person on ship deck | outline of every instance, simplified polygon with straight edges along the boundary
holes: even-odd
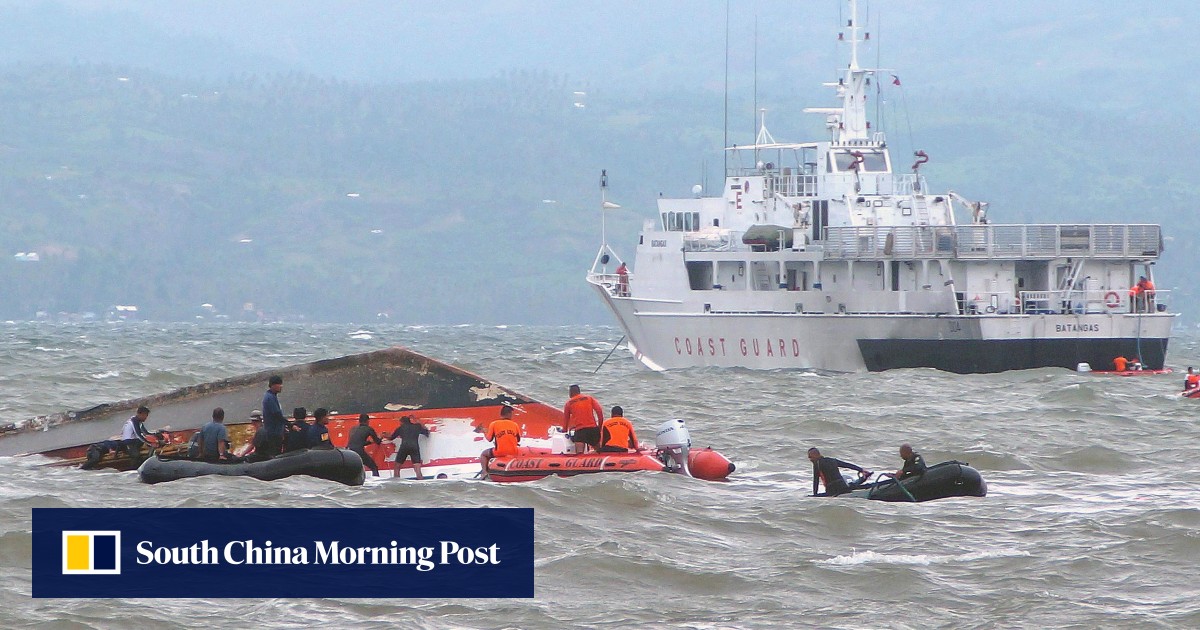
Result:
[[[1139,276],[1137,283],[1129,291],[1130,300],[1132,312],[1151,312],[1154,310],[1155,294],[1155,288],[1154,284],[1144,276]]]

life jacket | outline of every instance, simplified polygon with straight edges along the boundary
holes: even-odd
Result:
[[[625,449],[629,448],[631,443],[636,445],[636,436],[632,425],[626,418],[619,416],[615,416],[604,421],[603,428],[603,432],[608,434],[608,440],[603,442],[603,446],[617,447]]]
[[[564,414],[567,418],[567,427],[574,429],[598,426],[595,412],[600,409],[599,403],[593,398],[587,395],[579,394],[568,401],[564,410]],[[601,411],[599,415],[603,416]]]
[[[1128,362],[1128,360],[1123,357],[1118,357],[1113,360],[1113,362],[1116,371],[1121,372],[1126,371]]]
[[[1200,387],[1200,374],[1193,373],[1186,375],[1185,380],[1185,389],[1192,389]]]
[[[497,457],[506,456],[516,456],[519,452],[518,446],[521,435],[520,427],[513,420],[499,419],[491,423],[485,433],[485,439],[496,443],[492,454]]]

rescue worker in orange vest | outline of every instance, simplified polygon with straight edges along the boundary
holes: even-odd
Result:
[[[601,433],[599,452],[623,452],[637,451],[638,447],[637,438],[633,426],[623,415],[623,408],[615,405],[611,410],[611,417],[603,422]]]
[[[1122,356],[1118,356],[1112,361],[1116,372],[1126,372],[1128,364],[1128,359]]]
[[[600,403],[593,398],[582,394],[579,385],[570,385],[569,390],[570,398],[564,407],[564,417],[563,432],[568,433],[575,429],[572,437],[576,454],[585,453],[587,445],[596,448],[600,443],[600,426],[604,420],[603,411]]]
[[[1195,389],[1200,386],[1200,374],[1196,374],[1193,367],[1188,367],[1187,373],[1185,377],[1184,391]]]
[[[1155,288],[1153,282],[1149,280],[1144,275],[1139,277],[1137,283],[1129,291],[1132,312],[1151,312],[1153,308],[1155,293]]]
[[[484,434],[486,440],[494,442],[494,448],[489,448],[482,452],[480,458],[482,479],[489,479],[488,466],[491,459],[495,457],[514,456],[519,454],[519,444],[521,436],[520,426],[512,420],[513,408],[505,404],[500,411],[500,419],[494,421],[489,425]]]

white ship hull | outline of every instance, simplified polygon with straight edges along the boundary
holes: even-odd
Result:
[[[647,367],[658,370],[698,367],[737,367],[753,369],[806,369],[841,372],[872,371],[909,367],[926,367],[961,373],[980,373],[1043,367],[1075,368],[1081,361],[1103,370],[1115,356],[1140,356],[1147,366],[1162,367],[1173,314],[1115,314],[979,315],[961,316],[922,314],[720,314],[681,311],[686,306],[611,296],[603,286],[595,285],[625,331],[632,354]]]

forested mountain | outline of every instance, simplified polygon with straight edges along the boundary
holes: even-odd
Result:
[[[610,213],[609,240],[628,254],[659,193],[679,196],[701,181],[719,182],[725,105],[720,78],[690,86],[611,78],[631,74],[575,75],[545,69],[492,71],[484,78],[350,80],[304,71],[301,61],[274,62],[273,51],[241,52],[246,67],[280,70],[218,72],[215,54],[195,73],[154,63],[105,63],[93,57],[39,62],[10,54],[0,77],[0,318],[29,319],[37,312],[102,312],[113,304],[137,304],[146,318],[171,320],[211,314],[201,303],[237,319],[248,305],[253,314],[364,321],[384,312],[401,322],[558,323],[609,321],[582,279],[599,242],[598,174],[608,168],[613,196],[626,210]],[[1186,283],[1199,238],[1189,193],[1195,186],[1197,133],[1184,116],[1186,102],[1117,90],[1137,68],[1148,72],[1154,64],[1107,62],[1118,77],[1106,87],[1100,66],[1076,60],[1055,91],[1017,89],[1012,82],[941,76],[926,65],[880,95],[880,109],[899,165],[918,147],[934,157],[925,172],[935,187],[990,201],[995,222],[1162,222],[1168,238],[1159,287],[1176,289],[1175,306],[1194,315],[1200,306]],[[834,78],[831,46],[817,60],[764,56],[758,95],[744,72],[731,81],[731,142],[749,142],[754,105],[768,109],[768,125],[779,140],[815,139],[822,122],[799,109],[831,102],[818,83]],[[193,55],[218,46],[216,38],[160,36],[150,48],[186,41]],[[674,51],[646,60],[645,75],[670,76]],[[1010,41],[1047,41],[1027,25],[1003,25]],[[940,63],[948,73],[981,71],[958,54]],[[1146,83],[1169,91],[1174,62]],[[983,41],[970,58],[1000,55],[996,41]],[[1051,84],[1035,65],[1022,71],[1029,84]],[[112,19],[126,28],[153,29],[131,14]],[[29,29],[47,28],[34,11],[20,8]],[[937,66],[930,53],[909,43],[905,53]],[[74,25],[80,17],[68,11],[57,19]],[[825,22],[804,27],[828,35]],[[692,43],[711,57],[711,42]],[[1028,20],[1053,29],[1058,22]],[[606,57],[607,70],[623,65]]]

